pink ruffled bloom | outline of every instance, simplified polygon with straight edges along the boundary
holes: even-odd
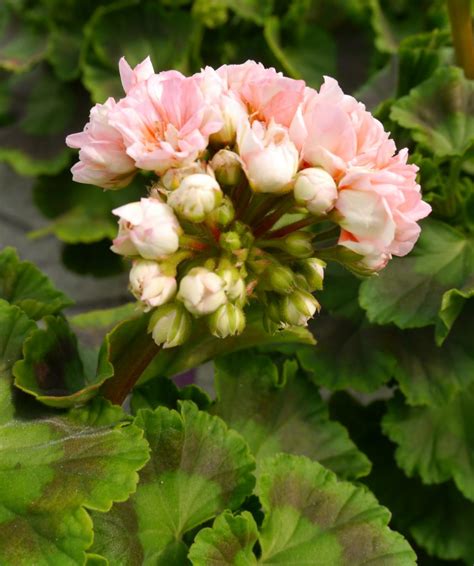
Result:
[[[177,251],[179,246],[179,237],[182,231],[171,207],[155,198],[143,198],[138,202],[130,203],[113,210],[113,214],[119,217],[119,235],[114,239],[112,249],[115,253],[126,256],[140,256],[148,260],[161,259]]]
[[[206,149],[211,134],[220,130],[222,126],[218,111],[207,102],[196,79],[192,77],[187,78],[175,71],[169,71],[150,76],[147,80],[143,80],[130,90],[126,98],[118,105],[111,119],[112,125],[120,131],[124,139],[127,153],[135,162],[136,166],[141,169],[154,171],[160,175],[170,168],[188,165],[195,161],[201,152]]]
[[[134,161],[127,155],[121,133],[110,124],[110,116],[117,105],[113,98],[109,98],[104,104],[97,104],[91,109],[89,121],[86,125],[83,132],[71,134],[66,139],[67,145],[72,148],[79,148],[79,162],[72,167],[73,180],[80,183],[97,185],[106,189],[120,188],[128,185],[137,171]]]

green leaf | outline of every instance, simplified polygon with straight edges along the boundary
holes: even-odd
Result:
[[[86,28],[86,33],[89,43],[83,63],[84,82],[96,100],[104,101],[103,95],[107,90],[107,96],[123,96],[118,71],[116,66],[121,56],[125,56],[132,67],[150,55],[156,71],[176,69],[188,74],[190,70],[190,57],[197,44],[201,33],[199,24],[193,19],[190,13],[180,10],[166,10],[156,2],[142,2],[138,0],[125,0],[97,8]]]
[[[417,87],[411,90],[410,94],[398,100],[392,107],[390,118],[411,131],[413,139],[429,151],[439,157],[456,156],[462,156],[474,141],[474,81],[466,79],[461,68],[443,66],[431,77]]]
[[[45,321],[46,327],[33,332],[25,342],[23,349],[24,359],[16,363],[13,372],[15,376],[15,385],[24,391],[35,396],[38,401],[53,407],[68,407],[83,403],[95,395],[105,380],[113,375],[113,366],[107,358],[107,354],[104,349],[99,356],[96,368],[85,367],[84,361],[81,357],[78,348],[76,336],[71,332],[65,319],[60,317],[46,316]]]
[[[54,174],[65,168],[70,162],[71,150],[66,147],[64,140],[68,133],[81,129],[87,115],[87,109],[90,103],[80,85],[60,82],[46,65],[39,65],[29,72],[10,78],[8,83],[10,106],[8,111],[12,118],[0,130],[0,161],[5,161],[21,175],[33,176],[41,174]]]
[[[211,400],[205,391],[199,387],[193,384],[180,388],[178,388],[172,380],[164,377],[158,377],[133,390],[131,401],[131,406],[133,414],[137,414],[140,409],[155,409],[160,406],[164,406],[170,409],[176,409],[179,405],[179,401],[186,400],[194,402],[200,410],[207,410],[211,404]]]
[[[189,557],[194,566],[224,566],[228,565],[241,566],[251,566],[257,564],[257,560],[252,550],[258,538],[258,528],[250,512],[244,511],[239,516],[226,512],[216,518],[211,528],[204,529],[199,532],[190,550]]]
[[[356,437],[357,442],[367,454],[373,463],[372,471],[368,477],[363,480],[374,493],[381,503],[389,508],[393,515],[392,522],[394,528],[411,537],[431,554],[448,560],[463,558],[470,565],[474,559],[474,540],[472,536],[472,523],[474,519],[474,504],[463,497],[451,482],[438,485],[425,486],[416,478],[408,478],[397,465],[394,458],[394,445],[382,434],[380,422],[385,410],[385,403],[379,401],[365,407],[344,393],[339,393],[331,399],[332,414],[343,422]],[[419,564],[425,565],[449,566],[418,553]]]
[[[310,86],[319,87],[325,74],[334,75],[336,71],[336,45],[332,37],[320,26],[313,24],[302,25],[298,30],[292,29],[299,32],[292,39],[282,44],[280,36],[280,24],[277,16],[266,19],[264,30],[264,35],[269,47],[283,69],[285,73],[296,79],[304,79]]]
[[[255,346],[286,344],[314,344],[314,338],[307,328],[295,327],[286,329],[273,335],[266,332],[263,326],[261,310],[257,306],[247,312],[247,325],[242,335],[222,339],[212,336],[204,325],[197,323],[196,327],[188,341],[181,347],[165,350],[161,350],[141,377],[140,384],[159,375],[164,376],[172,376],[197,366],[217,356]]]
[[[65,416],[50,415],[34,420],[3,418],[0,441],[0,564],[60,564],[65,566],[83,564],[86,556],[85,551],[92,542],[93,537],[91,519],[84,508],[107,511],[114,501],[124,501],[135,488],[138,478],[137,472],[147,460],[147,445],[139,428],[129,424],[119,424],[123,414],[119,408],[98,400],[86,408],[74,410]],[[6,390],[0,392],[0,407],[4,403]]]
[[[474,500],[474,463],[472,456],[474,449],[474,439],[472,433],[472,417],[474,413],[474,387],[470,386],[455,397],[452,401],[441,406],[411,407],[403,403],[402,399],[398,398],[389,403],[389,409],[383,421],[383,430],[398,447],[396,451],[396,461],[410,477],[418,473],[426,484],[439,483],[452,479],[461,492],[470,500]]]
[[[187,532],[212,518],[225,509],[233,509],[239,506],[247,495],[251,493],[254,483],[252,472],[255,466],[246,444],[236,432],[229,430],[221,420],[199,410],[193,403],[186,401],[181,404],[181,413],[160,407],[154,411],[146,410],[140,411],[135,421],[144,431],[151,448],[151,459],[140,475],[140,482],[135,493],[126,504],[115,505],[108,514],[94,514],[95,536],[93,551],[108,558],[111,564],[186,564],[187,548],[181,537]],[[114,542],[131,539],[134,544],[127,545]]]
[[[215,384],[217,399],[213,412],[225,420],[229,426],[241,433],[247,441],[259,466],[264,458],[283,452],[307,456],[331,469],[343,478],[353,478],[365,475],[370,471],[370,463],[351,441],[345,429],[338,423],[329,420],[327,407],[320,397],[318,389],[306,380],[299,370],[295,361],[286,361],[281,372],[268,356],[235,353],[218,358],[215,363]]]
[[[14,363],[22,357],[22,347],[25,340],[35,327],[34,322],[29,319],[21,309],[6,302],[0,299],[0,425],[8,421],[13,415],[13,411],[11,389],[11,374]]]
[[[24,72],[44,57],[46,53],[47,43],[47,35],[46,30],[37,25],[15,16],[6,3],[2,3],[0,7],[0,68],[15,72]]]
[[[281,454],[268,460],[257,483],[257,490],[266,516],[261,529],[260,542],[262,552],[260,563],[265,564],[284,563],[307,563],[317,565],[337,564],[355,566],[369,563],[387,566],[416,565],[416,557],[407,542],[398,534],[391,531],[387,526],[391,515],[386,508],[379,506],[374,496],[364,488],[345,482],[339,482],[334,474],[306,458]]]
[[[110,211],[115,208],[133,201],[139,200],[146,193],[144,177],[139,176],[127,187],[119,191],[105,191],[98,187],[76,183],[72,179],[70,171],[66,170],[55,176],[43,176],[39,178],[34,187],[34,200],[44,214],[53,220],[50,224],[30,234],[30,237],[41,237],[52,233],[61,241],[72,244],[97,242],[106,238],[113,239],[117,233],[117,220]]]
[[[394,352],[398,361],[394,374],[409,404],[416,405],[425,404],[442,406],[454,398],[474,381],[474,353],[472,347],[472,338],[474,330],[474,309],[469,305],[455,324],[454,328],[441,348],[434,343],[432,330],[427,328],[416,330],[400,332],[395,336],[393,342]]]
[[[55,73],[61,80],[66,81],[75,79],[80,75],[79,62],[83,39],[82,29],[63,29],[60,27],[53,27],[49,34],[48,43],[48,59],[54,69]]]
[[[393,323],[402,328],[413,328],[436,324],[444,293],[453,288],[462,288],[474,272],[474,239],[439,221],[429,220],[423,222],[421,236],[412,253],[406,258],[397,258],[391,261],[378,277],[374,277],[362,283],[360,290],[360,304],[366,311],[370,321],[379,324]]]
[[[309,373],[316,384],[324,386],[332,390],[337,390],[351,387],[359,391],[370,392],[377,389],[392,377],[396,364],[396,359],[391,351],[392,329],[375,327],[367,322],[364,318],[356,322],[322,315],[315,322],[315,331],[318,341],[316,347],[306,346],[298,348],[297,355],[302,367]]]
[[[474,297],[474,273],[464,284],[462,289],[450,289],[443,294],[441,305],[436,323],[435,332],[435,339],[438,346],[442,345],[451,330],[454,323],[462,311],[467,299]]]
[[[16,252],[13,248],[7,247],[0,254],[0,298],[18,306],[31,318],[37,320],[48,314],[55,314],[74,303],[61,292],[56,289],[48,278],[40,272],[38,268],[28,261],[20,261]]]

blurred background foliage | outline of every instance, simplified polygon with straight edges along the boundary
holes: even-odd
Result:
[[[65,134],[81,130],[87,119],[90,106],[111,96],[118,98],[123,94],[116,65],[123,54],[133,66],[150,54],[156,70],[174,68],[190,74],[207,65],[216,66],[253,59],[275,67],[291,77],[305,79],[310,86],[318,87],[324,74],[336,76],[347,93],[356,91],[371,106],[389,95],[395,86],[394,55],[404,37],[424,31],[445,29],[448,23],[444,2],[397,0],[1,0],[0,8],[0,161],[6,162],[20,174],[37,178],[33,192],[35,202],[50,224],[35,236],[52,233],[64,243],[63,261],[71,270],[103,276],[121,271],[121,263],[106,251],[116,228],[109,210],[140,195],[142,182],[119,193],[105,192],[72,183],[69,169],[76,156],[64,143]]]

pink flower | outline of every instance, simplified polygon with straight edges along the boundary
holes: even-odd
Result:
[[[420,232],[418,221],[430,213],[431,207],[421,199],[420,187],[416,182],[417,166],[406,164],[407,150],[402,150],[398,155],[391,157],[387,166],[380,169],[369,169],[358,167],[351,168],[341,180],[339,184],[339,196],[335,207],[340,216],[339,223],[343,229],[339,243],[366,257],[366,265],[373,269],[381,269],[392,255],[403,256],[410,252],[417,240]]]
[[[138,202],[129,203],[112,211],[119,219],[119,233],[113,242],[112,251],[118,254],[126,256],[140,256],[146,259],[160,259],[177,251],[179,246],[179,236],[181,232],[180,226],[171,208],[156,198],[143,198]]]
[[[287,129],[271,121],[268,127],[259,121],[255,121],[251,124],[244,123],[238,133],[237,140],[242,164],[250,185],[254,191],[265,193],[282,193],[290,191],[292,187],[292,180],[297,171],[299,160],[298,150],[289,139]]]
[[[218,113],[205,99],[196,78],[187,78],[176,72],[172,71],[150,76],[146,81],[139,82],[116,109],[111,118],[111,123],[123,136],[128,155],[133,159],[138,168],[154,171],[160,175],[170,168],[191,164],[208,145],[209,135],[218,131],[223,126]]]
[[[262,65],[253,61],[249,61],[240,65],[224,65],[216,71],[224,80],[228,89],[246,105],[248,113],[252,118],[268,123],[273,119],[276,123],[289,127],[299,105],[303,100],[305,88],[304,81],[291,79],[283,76],[272,68],[266,68]]]
[[[139,83],[148,79],[155,73],[149,56],[132,69],[124,57],[122,57],[119,62],[119,70],[123,88],[126,94],[135,86]]]
[[[127,155],[121,133],[110,124],[110,116],[117,106],[113,98],[109,98],[104,104],[97,104],[91,109],[89,121],[86,125],[83,132],[71,134],[66,138],[67,146],[74,148],[79,148],[79,162],[72,167],[73,180],[80,183],[96,185],[107,189],[120,188],[128,185],[136,172],[134,161]]]

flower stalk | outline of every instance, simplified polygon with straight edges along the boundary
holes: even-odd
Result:
[[[449,14],[451,27],[451,32],[458,65],[463,68],[466,78],[470,79],[474,79],[474,38],[471,13],[471,4],[470,0],[447,0]]]

